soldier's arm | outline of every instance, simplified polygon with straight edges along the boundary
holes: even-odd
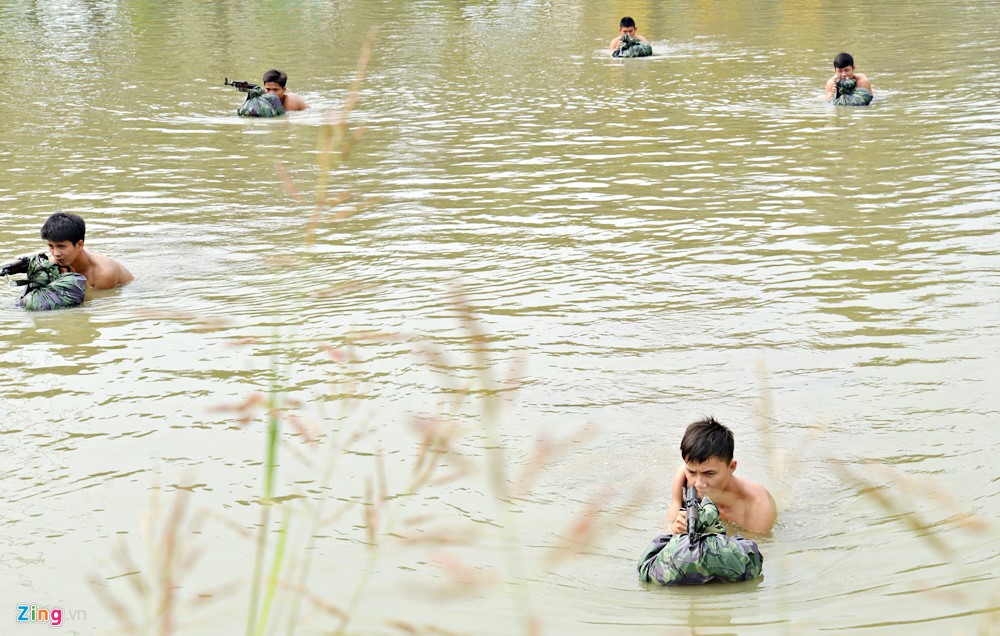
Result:
[[[612,40],[609,46],[609,50],[614,51],[620,46],[621,36],[619,36]]]
[[[830,100],[835,96],[836,92],[836,79],[835,77],[828,80],[825,89],[826,100]]]

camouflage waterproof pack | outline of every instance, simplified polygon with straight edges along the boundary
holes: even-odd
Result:
[[[619,47],[612,52],[613,57],[626,58],[652,56],[652,48],[650,44],[643,42],[632,36],[626,35],[622,35],[620,40]]]
[[[858,88],[856,80],[852,79],[844,79],[836,81],[836,93],[835,97],[830,99],[829,103],[833,105],[864,106],[869,105],[873,98],[873,93],[869,90],[865,88]]]
[[[62,273],[57,265],[41,256],[34,256],[29,260],[27,274],[28,281],[23,295],[18,301],[16,305],[30,311],[43,311],[76,306],[82,304],[86,289],[86,278],[81,274],[73,272]]]
[[[273,117],[286,114],[281,101],[277,95],[265,92],[263,88],[257,87],[253,87],[247,94],[247,98],[236,111],[237,115],[251,117]]]
[[[686,585],[707,583],[713,581],[734,582],[754,579],[761,574],[763,558],[755,542],[739,536],[728,536],[720,520],[718,508],[706,496],[699,505],[698,525],[696,534],[667,534],[656,536],[645,550],[638,564],[640,579],[644,582],[654,582],[664,585]]]

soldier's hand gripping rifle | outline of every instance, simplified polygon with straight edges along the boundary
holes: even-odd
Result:
[[[9,276],[13,274],[26,274],[25,280],[10,280],[10,286],[23,286],[24,290],[16,306],[31,311],[40,311],[79,306],[84,301],[88,281],[82,273],[69,271],[69,267],[61,266],[57,263],[49,260],[45,252],[21,257],[0,266],[0,276]]]
[[[836,89],[836,93],[835,97],[840,97],[843,95],[849,95],[853,94],[857,85],[857,81],[855,79],[847,78],[838,78],[835,83]]]
[[[634,45],[639,41],[634,37],[623,33],[619,40],[619,46],[614,52],[614,57],[621,57],[624,51],[627,51],[632,46]]]
[[[682,488],[683,504],[686,514],[687,530],[687,534],[690,535],[690,540],[694,540],[697,530],[699,506],[699,499],[695,487],[693,486],[686,486]]]
[[[46,253],[40,253],[36,255],[29,255],[20,257],[10,262],[0,265],[0,276],[9,276],[19,274],[27,273],[31,259],[38,257],[43,259],[47,259]],[[10,281],[11,286],[27,285],[27,280]]]

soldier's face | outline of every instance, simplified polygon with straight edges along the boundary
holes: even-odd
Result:
[[[638,28],[634,27],[620,27],[620,31],[622,35],[634,37]]]
[[[266,82],[264,85],[265,92],[268,93],[276,94],[279,98],[283,98],[285,94],[285,89],[281,85],[276,82]]]
[[[84,241],[74,243],[70,241],[47,241],[51,261],[62,267],[70,267],[83,249]]]
[[[685,462],[685,470],[688,483],[694,485],[700,497],[709,496],[711,499],[713,491],[723,491],[728,484],[732,474],[736,467],[736,460],[732,460],[729,465],[719,458],[712,457],[703,463]]]
[[[841,80],[854,78],[854,66],[847,66],[842,68],[835,68],[835,76]]]

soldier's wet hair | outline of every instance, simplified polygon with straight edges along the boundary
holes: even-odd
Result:
[[[276,69],[270,69],[263,74],[263,83],[275,82],[284,89],[287,81],[287,74]]]
[[[712,458],[718,458],[728,465],[732,460],[734,452],[734,437],[732,431],[710,416],[693,423],[688,426],[681,441],[680,448],[683,461],[701,464]]]
[[[42,226],[40,233],[42,240],[56,242],[68,241],[74,244],[85,239],[85,222],[80,216],[70,213],[58,212],[51,215]]]
[[[852,67],[855,65],[853,57],[849,54],[845,52],[841,52],[835,57],[833,61],[833,65],[835,69],[839,69],[844,68],[849,66]]]
[[[620,19],[620,28],[633,28],[637,26],[633,18],[627,16]]]

